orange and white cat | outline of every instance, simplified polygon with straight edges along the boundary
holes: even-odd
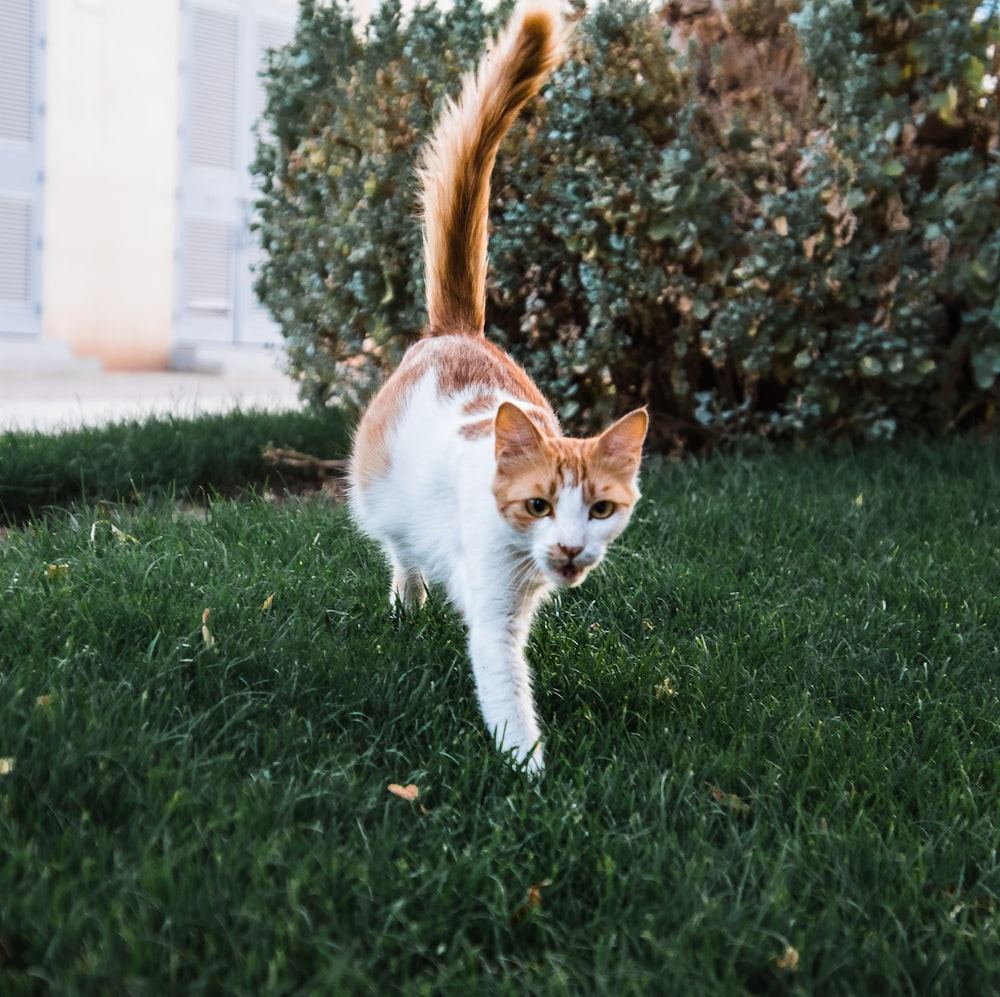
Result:
[[[392,563],[391,599],[409,610],[423,604],[428,583],[441,583],[467,624],[470,655],[483,717],[498,746],[531,771],[542,770],[542,750],[525,649],[533,616],[541,601],[555,589],[578,585],[603,557],[610,542],[625,528],[639,495],[637,480],[648,417],[643,409],[629,413],[597,437],[576,440],[563,435],[553,410],[524,370],[484,337],[490,176],[500,141],[523,106],[560,58],[564,34],[557,8],[545,0],[529,0],[464,83],[458,102],[446,105],[419,168],[423,195],[428,329],[375,396],[357,429],[350,468],[350,503],[362,530],[382,544]]]

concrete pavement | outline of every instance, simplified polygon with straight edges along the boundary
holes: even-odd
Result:
[[[0,374],[0,430],[21,429],[49,431],[154,415],[174,414],[182,417],[229,411],[235,407],[275,410],[288,410],[299,406],[296,383],[276,369],[260,368],[217,374],[176,372],[108,373],[97,371],[86,371],[74,374],[33,372],[18,375],[6,369]]]

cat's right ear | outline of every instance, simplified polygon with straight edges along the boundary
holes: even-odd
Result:
[[[497,411],[494,424],[495,444],[495,455],[498,467],[506,467],[535,459],[543,448],[542,436],[535,424],[519,407],[509,402],[503,402]]]
[[[621,418],[598,437],[597,442],[598,453],[613,466],[619,467],[627,473],[635,473],[640,465],[643,444],[649,424],[648,414],[645,407],[634,411]]]

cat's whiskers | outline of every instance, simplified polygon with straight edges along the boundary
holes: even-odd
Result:
[[[534,558],[529,555],[520,558],[514,562],[510,580],[512,591],[523,595],[531,595],[541,588],[552,584]]]

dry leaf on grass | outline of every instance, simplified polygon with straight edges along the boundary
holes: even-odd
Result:
[[[208,648],[214,648],[216,641],[214,636],[210,631],[207,625],[211,610],[206,608],[202,615],[202,621],[201,632],[204,645]]]
[[[45,578],[52,582],[57,581],[63,581],[69,578],[70,566],[68,563],[52,563],[47,566],[42,573]],[[37,572],[32,576],[37,578]]]
[[[987,916],[991,918],[995,916],[997,908],[997,903],[992,893],[987,890],[977,890],[962,883],[950,885],[941,891],[948,907],[947,914],[950,921],[955,922],[961,917]]]
[[[679,696],[679,692],[675,683],[670,676],[666,676],[659,685],[655,686],[654,693],[655,697],[660,700],[665,700]]]
[[[274,597],[274,593],[271,593],[264,601],[261,607],[261,612],[264,613],[268,612],[272,606]]]
[[[121,544],[128,542],[136,544],[139,542],[135,536],[126,533],[114,524],[103,520],[99,520],[92,523],[89,536],[90,543],[96,543],[97,527],[105,525],[109,528],[114,538]]]
[[[797,950],[790,945],[786,945],[785,949],[782,955],[775,960],[775,964],[777,969],[791,973],[797,972],[799,965],[799,954]]]
[[[710,790],[713,801],[721,806],[727,808],[737,815],[746,816],[750,814],[751,810],[751,805],[735,794],[727,793],[712,784],[706,784]]]
[[[552,879],[546,879],[537,884],[532,884],[529,888],[525,900],[514,912],[511,916],[510,921],[511,925],[515,926],[522,922],[524,919],[533,908],[540,908],[542,901],[541,889],[551,885]]]
[[[419,795],[419,789],[416,785],[412,784],[404,786],[395,783],[387,785],[388,791],[393,794],[411,802],[416,800]]]
[[[13,771],[14,765],[14,758],[0,758],[0,775],[8,775]]]

